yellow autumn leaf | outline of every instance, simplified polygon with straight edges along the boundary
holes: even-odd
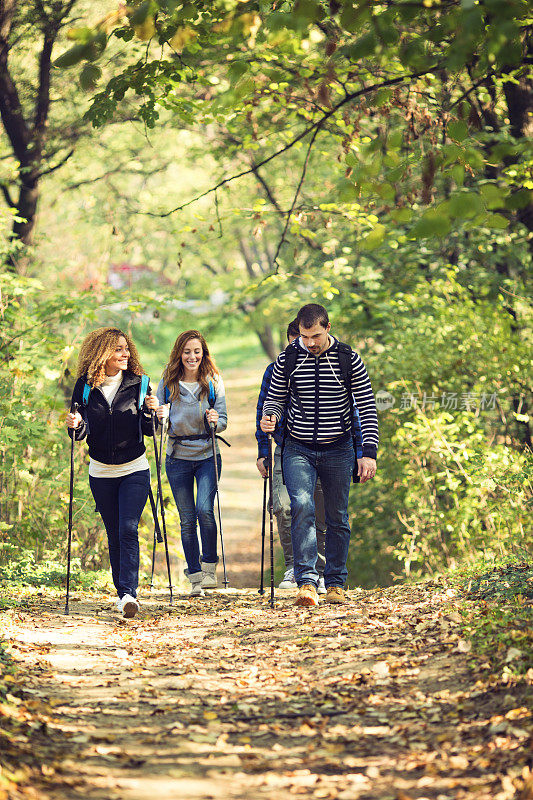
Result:
[[[142,24],[138,25],[134,27],[135,35],[143,41],[147,41],[153,37],[155,33],[155,27],[154,18],[149,15]]]
[[[178,28],[172,37],[169,43],[174,50],[180,51],[191,41],[196,38],[197,34],[192,28],[187,26]]]

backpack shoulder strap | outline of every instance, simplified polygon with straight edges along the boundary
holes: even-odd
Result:
[[[148,375],[143,374],[141,377],[139,396],[138,405],[138,410],[140,411],[142,407],[147,394],[148,389],[149,385],[149,379]]]
[[[290,379],[295,368],[298,354],[297,349],[292,341],[285,349],[284,373],[286,381],[289,385]]]
[[[342,381],[351,396],[351,375],[352,349],[350,345],[342,342],[338,342],[338,349],[339,363]]]
[[[167,385],[164,385],[164,404],[168,404],[171,403],[170,391]]]
[[[86,382],[83,389],[82,398],[82,406],[86,406],[88,402],[90,392],[92,387]]]
[[[213,408],[215,404],[216,400],[216,394],[213,381],[209,380],[208,402],[211,409],[212,408]]]

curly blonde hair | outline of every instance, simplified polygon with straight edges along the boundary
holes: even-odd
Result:
[[[178,402],[180,397],[179,381],[183,379],[185,371],[182,361],[182,355],[186,344],[192,339],[198,339],[202,347],[202,358],[198,371],[198,382],[201,388],[200,397],[207,397],[209,390],[209,379],[218,377],[220,373],[210,353],[205,338],[198,330],[188,330],[179,335],[170,354],[168,363],[163,374],[163,381],[169,390],[171,399]]]
[[[87,382],[93,387],[101,385],[106,377],[105,364],[109,358],[113,356],[120,337],[125,337],[130,353],[128,364],[128,371],[140,376],[144,372],[140,362],[138,352],[130,337],[122,331],[114,327],[101,327],[88,334],[82,344],[78,358],[77,377],[86,377]]]

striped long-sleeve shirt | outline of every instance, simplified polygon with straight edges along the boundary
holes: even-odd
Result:
[[[342,381],[338,352],[338,340],[331,336],[332,344],[317,358],[301,346],[300,340],[296,340],[297,355],[296,364],[290,379],[291,386],[290,395],[284,368],[285,351],[281,353],[276,360],[267,397],[263,407],[263,414],[267,416],[274,415],[280,421],[289,398],[287,417],[287,432],[294,438],[311,445],[329,444],[351,429],[351,415],[349,395]],[[359,414],[363,441],[363,456],[376,458],[379,437],[375,399],[367,371],[359,354],[352,350],[351,367],[351,388]]]

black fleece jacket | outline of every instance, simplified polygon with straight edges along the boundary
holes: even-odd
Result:
[[[81,440],[87,437],[90,457],[105,464],[124,464],[141,456],[146,450],[142,435],[152,435],[151,415],[144,407],[138,412],[138,405],[141,377],[127,370],[123,374],[123,379],[110,407],[102,392],[97,388],[92,388],[86,406],[81,405],[86,378],[80,376],[75,385],[71,402],[71,411],[77,402],[83,421],[77,429],[68,429],[70,438],[74,435],[75,440]]]

